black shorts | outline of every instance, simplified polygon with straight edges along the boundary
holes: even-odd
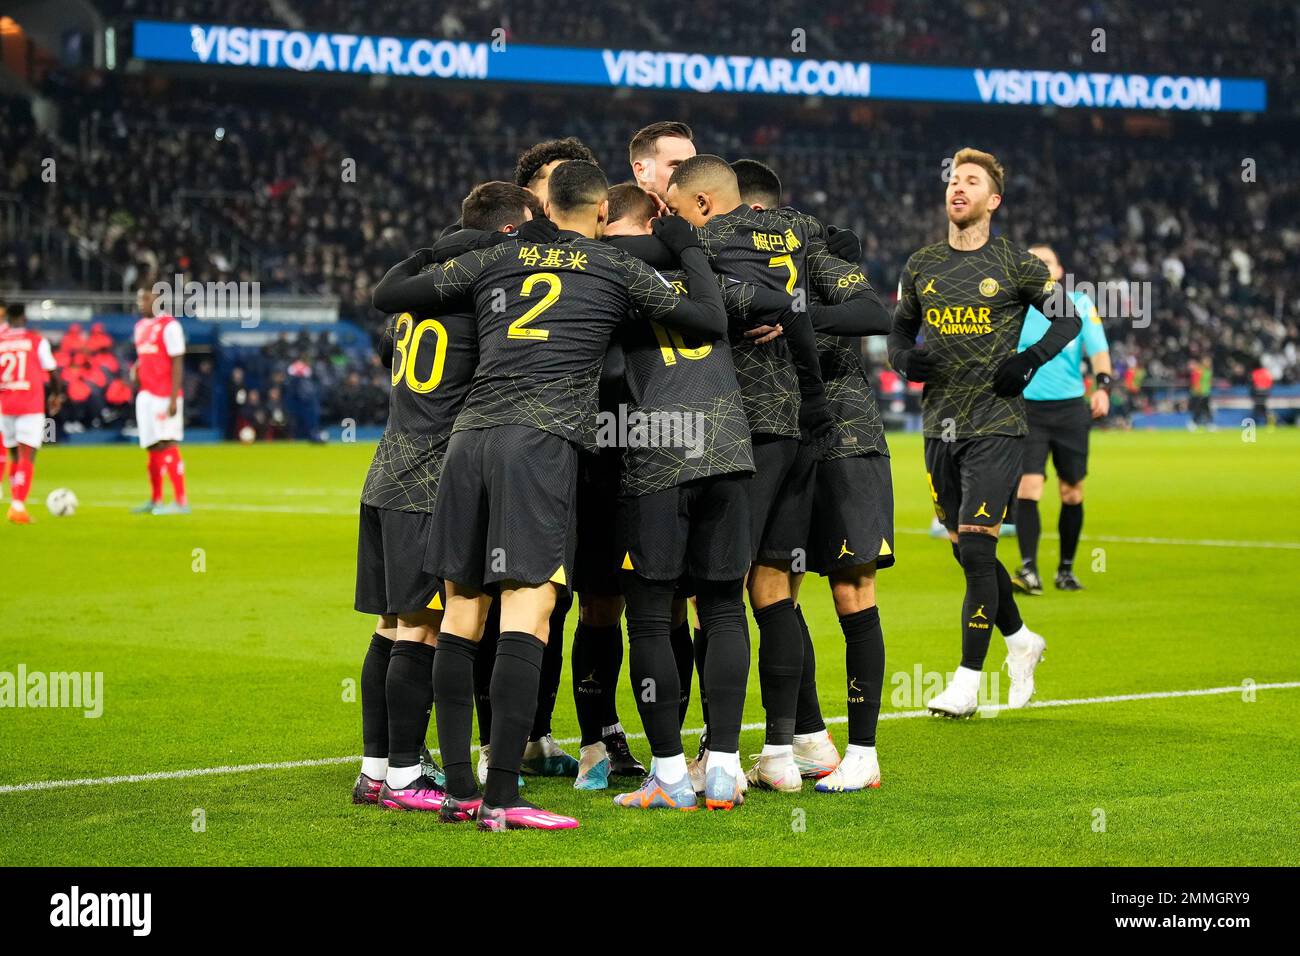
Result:
[[[381,509],[361,504],[358,539],[355,609],[360,612],[381,615],[402,615],[427,608],[443,610],[439,578],[423,570],[423,558],[432,521],[431,514]]]
[[[808,548],[817,463],[816,453],[797,439],[777,436],[755,435],[753,441],[755,471],[751,487],[751,550],[755,560],[792,561]]]
[[[950,441],[929,437],[924,440],[925,463],[936,515],[950,532],[957,532],[959,525],[996,526],[1003,521],[1015,496],[1022,472],[1023,439],[1012,436],[987,436]]]
[[[1029,430],[1024,445],[1024,474],[1045,475],[1049,450],[1057,476],[1068,484],[1076,484],[1086,476],[1091,420],[1090,404],[1081,398],[1056,401],[1026,401]]]
[[[687,580],[684,593],[693,593],[690,580],[730,581],[744,578],[751,564],[750,529],[751,475],[744,473],[701,478],[661,491],[638,496],[621,496],[618,502],[618,534],[623,557],[620,565],[623,570],[631,570],[648,579],[660,581]]]
[[[878,569],[890,567],[895,561],[893,546],[894,536],[892,479],[889,456],[874,454],[819,462],[817,468],[807,569],[825,575],[842,569],[855,567],[875,561]]]
[[[618,570],[624,554],[619,544],[616,523],[611,517],[615,514],[619,495],[621,460],[617,452],[602,451],[596,454],[580,453],[577,501],[577,539],[574,575],[574,590],[581,595],[602,596],[620,596]]]
[[[537,586],[550,581],[567,589],[573,570],[576,534],[577,447],[561,437],[526,426],[500,425],[454,433],[449,443],[439,487],[424,567],[445,580],[478,590],[507,580]]]

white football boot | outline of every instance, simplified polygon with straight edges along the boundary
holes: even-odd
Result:
[[[795,734],[793,748],[795,762],[803,777],[817,779],[824,777],[835,769],[840,761],[840,756],[828,729],[824,729],[818,733],[805,735]]]
[[[1043,658],[1046,647],[1044,638],[1023,626],[1015,634],[1004,636],[1008,651],[1004,664],[1012,681],[1008,693],[1007,707],[1011,709],[1024,708],[1033,696],[1035,688],[1034,678],[1036,667]]]
[[[853,792],[865,789],[876,789],[880,787],[880,771],[876,748],[870,747],[849,745],[843,757],[836,768],[828,775],[820,779],[815,786],[816,791],[829,793],[842,792]]]
[[[980,672],[959,666],[945,689],[930,700],[926,705],[932,715],[953,718],[968,718],[975,714],[979,705],[978,696],[979,692]]]
[[[746,776],[749,785],[781,792],[801,792],[803,781],[791,750],[784,750],[778,753],[750,755],[755,762]]]

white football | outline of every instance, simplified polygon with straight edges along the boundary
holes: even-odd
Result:
[[[46,500],[47,509],[54,516],[59,517],[70,516],[74,514],[79,504],[78,498],[72,491],[65,488],[59,488],[50,492]]]

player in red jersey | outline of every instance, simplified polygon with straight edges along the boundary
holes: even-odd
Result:
[[[18,524],[31,524],[25,503],[31,486],[36,452],[41,447],[45,424],[45,393],[47,380],[52,382],[52,391],[57,395],[60,389],[59,380],[53,373],[56,365],[49,343],[43,336],[27,327],[24,304],[16,303],[7,308],[7,324],[0,326],[0,433],[9,458],[9,476],[12,499],[7,515],[9,521]]]
[[[185,341],[181,324],[173,315],[155,313],[156,294],[150,289],[142,288],[137,291],[137,303],[142,316],[136,323],[133,336],[138,359],[132,370],[139,390],[136,399],[136,416],[140,445],[148,451],[151,497],[148,503],[134,509],[136,513],[164,514],[189,513],[182,459],[179,444],[183,439],[183,402],[182,387]],[[163,505],[163,474],[170,478],[175,502],[169,507]]]

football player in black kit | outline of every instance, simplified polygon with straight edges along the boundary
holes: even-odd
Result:
[[[1046,264],[1027,250],[990,233],[991,216],[1001,205],[1005,171],[993,155],[966,147],[955,154],[946,191],[947,239],[918,250],[908,259],[900,279],[898,304],[888,342],[891,365],[910,381],[925,383],[922,404],[926,468],[936,515],[946,527],[967,582],[962,615],[962,660],[948,686],[927,705],[936,716],[971,717],[979,707],[980,677],[994,625],[1002,632],[1008,648],[1009,708],[1025,707],[1034,692],[1034,673],[1045,649],[1045,640],[1025,626],[1015,602],[1010,576],[995,555],[999,530],[1022,473],[1022,443],[1028,427],[1022,392],[1038,368],[1062,350],[1079,333],[1081,322],[1073,310],[1060,308]],[[1027,310],[1032,304],[1052,321],[1042,339],[1022,353],[1016,349]],[[924,328],[924,344],[916,342]]]
[[[363,767],[353,792],[354,803],[379,803],[393,809],[438,810],[443,787],[421,771],[420,761],[432,699],[432,665],[443,606],[439,579],[423,570],[423,556],[452,425],[467,396],[478,359],[477,330],[472,310],[465,304],[423,312],[403,312],[393,317],[382,342],[392,381],[389,418],[363,486],[358,543],[356,610],[381,616],[362,667]],[[461,204],[464,230],[441,241],[428,259],[448,259],[480,243],[489,233],[508,233],[543,211],[532,193],[505,182],[488,182],[475,187]]]
[[[876,571],[894,564],[892,478],[883,425],[862,358],[861,335],[888,333],[892,319],[857,263],[861,255],[860,241],[850,232],[825,227],[816,218],[781,204],[782,185],[774,170],[752,159],[733,162],[744,202],[757,209],[769,209],[802,224],[809,241],[808,272],[822,374],[837,429],[837,439],[818,464],[807,567],[829,578],[835,608],[845,639],[848,728],[848,745],[842,761],[822,719],[817,693],[814,647],[800,606],[796,606],[805,644],[794,740],[794,759],[803,777],[819,778],[816,789],[822,792],[850,792],[879,786],[880,778],[875,739],[884,677],[885,650],[875,592]],[[753,336],[770,331],[760,327]]]
[[[472,812],[480,829],[566,829],[578,825],[574,819],[543,811],[519,798],[517,775],[533,717],[548,620],[559,590],[567,590],[573,566],[578,447],[592,448],[600,369],[611,334],[624,322],[655,320],[679,332],[716,336],[727,320],[717,283],[687,223],[675,218],[656,221],[656,233],[679,255],[691,295],[682,297],[656,271],[598,240],[608,215],[607,184],[597,165],[576,159],[558,165],[550,175],[545,209],[557,232],[551,237],[522,232],[519,239],[467,254],[421,275],[419,258],[396,265],[374,290],[375,307],[393,311],[435,308],[468,295],[474,301],[479,337],[479,366],[450,441],[424,565],[444,579],[447,597],[434,673],[434,701],[447,788],[442,817]],[[501,631],[493,669],[491,763],[481,797],[469,761],[473,700],[473,660],[491,598],[487,588],[501,591]]]

